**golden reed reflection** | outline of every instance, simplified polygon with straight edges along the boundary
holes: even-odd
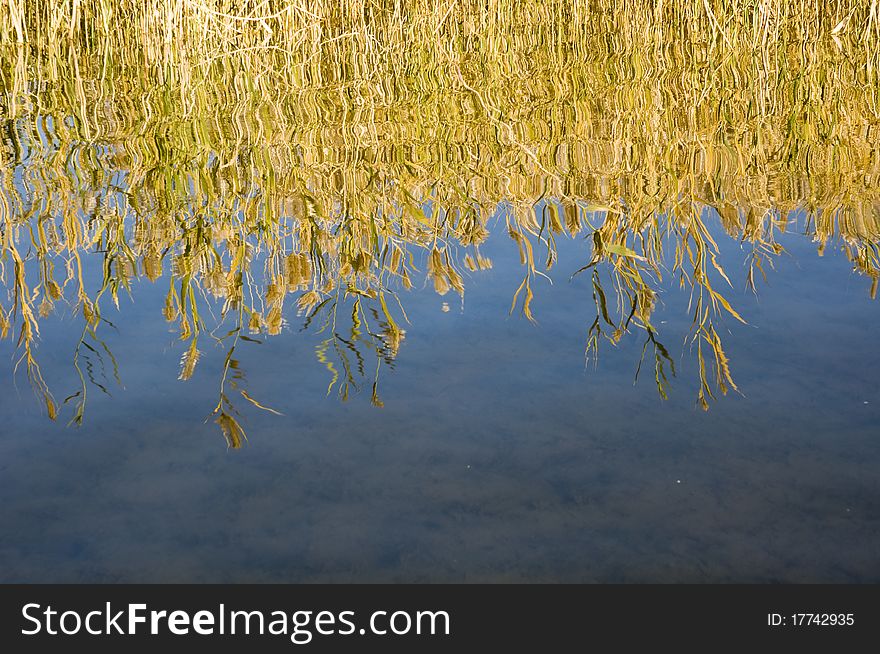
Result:
[[[636,329],[645,333],[659,392],[665,397],[669,356],[652,321],[658,285],[670,277],[691,288],[692,344],[699,362],[698,402],[705,408],[715,395],[736,388],[715,322],[723,315],[742,319],[723,293],[728,281],[710,223],[717,222],[749,252],[748,280],[753,289],[781,249],[776,239],[800,215],[820,254],[830,245],[846,254],[876,296],[880,261],[880,7],[877,0],[660,0],[351,0],[347,2],[285,0],[1,0],[2,147],[0,151],[0,273],[6,293],[0,299],[0,334],[17,340],[18,360],[53,420],[60,405],[40,371],[36,346],[41,322],[65,302],[81,317],[82,334],[72,360],[82,385],[63,402],[72,405],[73,422],[82,423],[89,388],[103,387],[89,362],[97,357],[116,364],[101,337],[107,306],[139,276],[168,287],[164,313],[185,344],[179,379],[191,378],[206,341],[221,342],[226,353],[214,416],[232,448],[246,438],[232,400],[271,410],[247,392],[235,353],[240,340],[278,334],[293,311],[328,336],[316,353],[342,397],[371,377],[373,402],[379,406],[378,371],[397,356],[407,323],[402,292],[427,277],[438,294],[464,293],[464,269],[476,272],[493,264],[479,249],[490,235],[489,217],[499,215],[524,271],[510,308],[531,319],[535,277],[553,274],[557,239],[586,236],[592,249],[578,273],[590,276],[596,313],[585,342],[588,354]],[[101,258],[104,282],[92,290],[83,279],[83,257]]]

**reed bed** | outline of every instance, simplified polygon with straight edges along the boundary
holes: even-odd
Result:
[[[692,289],[692,347],[699,361],[698,401],[705,409],[716,394],[736,387],[717,327],[718,320],[742,320],[724,294],[729,277],[719,264],[713,224],[748,249],[750,285],[756,287],[779,251],[778,235],[796,224],[824,249],[839,248],[866,277],[873,297],[880,272],[880,7],[877,0],[828,2],[781,0],[620,1],[388,0],[337,2],[159,0],[1,0],[0,43],[2,146],[0,153],[0,273],[8,293],[0,299],[0,334],[17,338],[22,364],[53,419],[59,408],[35,358],[40,322],[64,302],[82,315],[83,337],[73,359],[83,385],[70,399],[75,423],[82,421],[89,384],[80,361],[100,350],[101,311],[139,276],[169,285],[165,314],[185,342],[180,379],[190,378],[208,338],[222,343],[226,355],[215,418],[233,447],[245,438],[232,401],[241,398],[265,410],[236,377],[239,339],[278,334],[293,311],[310,321],[335,320],[344,304],[355,340],[375,353],[378,367],[393,360],[405,335],[404,290],[426,278],[438,293],[464,293],[467,274],[493,265],[479,250],[486,238],[508,238],[524,269],[511,308],[532,319],[536,276],[555,274],[556,239],[585,236],[589,243],[579,275],[590,275],[597,318],[585,328],[587,354],[633,330],[644,333],[662,395],[670,358],[651,319],[660,283],[670,276]],[[316,352],[343,398],[357,384],[346,344],[333,336]],[[82,281],[82,257],[104,257],[104,285],[90,290]],[[209,303],[218,302],[229,334],[221,338],[204,315]],[[371,385],[378,405],[378,375]]]

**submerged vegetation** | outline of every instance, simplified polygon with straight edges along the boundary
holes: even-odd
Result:
[[[235,352],[241,341],[278,334],[294,313],[327,336],[316,353],[343,399],[367,377],[377,406],[379,369],[394,362],[407,325],[404,290],[427,279],[437,293],[465,293],[466,270],[475,273],[493,264],[479,249],[487,238],[506,238],[522,265],[522,284],[512,290],[512,310],[532,320],[535,279],[543,275],[589,275],[596,319],[584,327],[587,355],[635,330],[642,331],[659,392],[664,396],[672,361],[652,320],[659,285],[670,278],[691,290],[691,346],[699,361],[698,404],[737,387],[719,334],[718,319],[743,320],[724,294],[729,282],[714,234],[725,233],[748,251],[747,282],[755,289],[781,250],[776,237],[797,222],[822,253],[828,246],[842,250],[876,296],[880,255],[880,1],[756,0],[545,0],[352,0],[345,2],[274,0],[0,0],[0,253],[0,335],[16,339],[18,360],[54,420],[60,405],[39,369],[37,341],[41,322],[64,302],[82,317],[82,335],[73,357],[82,385],[66,398],[77,424],[83,419],[95,359],[117,366],[101,337],[108,309],[138,276],[168,287],[164,314],[184,342],[180,380],[189,379],[209,342],[221,343],[225,355],[214,418],[233,448],[246,438],[233,402],[240,400],[274,412],[247,392]],[[580,270],[555,271],[557,239],[579,237],[588,242]],[[84,256],[103,260],[103,282],[90,289],[83,278]],[[375,373],[361,353],[375,353]]]

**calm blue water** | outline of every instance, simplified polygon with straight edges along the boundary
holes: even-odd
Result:
[[[877,328],[880,305],[868,297],[869,284],[839,252],[818,257],[810,239],[793,233],[757,296],[744,290],[744,252],[735,241],[717,235],[735,288],[726,293],[749,324],[724,319],[721,332],[740,392],[720,397],[706,414],[696,405],[696,355],[683,341],[690,325],[686,294],[667,281],[654,321],[677,366],[667,402],[658,397],[649,365],[633,384],[643,339],[637,332],[602,350],[596,367],[585,365],[584,347],[593,309],[589,276],[567,277],[585,262],[589,247],[581,240],[562,242],[552,283],[535,281],[535,325],[507,309],[522,276],[514,244],[498,233],[483,248],[496,266],[468,277],[463,304],[454,292],[442,297],[420,282],[401,297],[411,322],[392,369],[382,364],[378,389],[384,409],[369,404],[376,360],[367,354],[361,391],[341,403],[314,351],[327,334],[306,329],[289,306],[286,331],[259,344],[243,342],[237,353],[250,395],[285,415],[275,416],[238,402],[250,440],[242,450],[229,450],[211,419],[225,350],[202,339],[204,355],[191,381],[176,380],[184,347],[161,316],[167,281],[139,281],[117,311],[105,302],[105,315],[117,327],[100,329],[119,363],[122,388],[108,375],[111,397],[90,385],[84,426],[67,428],[68,406],[55,424],[42,415],[22,370],[13,376],[14,342],[0,341],[0,484],[0,578],[3,582],[170,581],[693,581],[880,582],[880,353]],[[38,351],[44,374],[60,400],[78,387],[71,357],[82,323],[61,307],[43,326]],[[89,264],[92,285],[100,264],[96,255]]]

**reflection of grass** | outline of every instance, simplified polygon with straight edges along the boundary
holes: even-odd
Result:
[[[728,234],[748,249],[748,281],[754,289],[780,250],[775,240],[801,209],[821,253],[830,242],[839,246],[876,289],[880,264],[880,104],[880,18],[877,0],[841,3],[725,0],[629,3],[622,13],[611,0],[530,2],[426,0],[327,2],[267,1],[4,0],[0,24],[3,135],[0,156],[0,270],[9,293],[0,306],[0,334],[17,338],[28,375],[54,418],[57,406],[34,356],[40,321],[65,299],[76,306],[86,326],[75,360],[82,379],[74,421],[82,420],[90,366],[103,362],[101,302],[115,301],[135,275],[168,282],[165,315],[187,343],[179,378],[190,379],[210,336],[228,349],[216,418],[234,447],[245,437],[231,403],[234,396],[266,409],[247,393],[234,351],[240,340],[279,334],[292,307],[326,336],[317,354],[342,398],[370,379],[377,405],[379,368],[395,358],[407,322],[398,295],[425,275],[438,293],[464,293],[465,273],[493,265],[480,251],[490,217],[502,202],[506,231],[524,267],[511,309],[533,319],[534,277],[551,273],[557,239],[586,236],[593,249],[580,274],[590,275],[597,316],[587,330],[588,355],[636,328],[646,333],[643,361],[653,356],[655,382],[664,397],[673,368],[652,317],[658,282],[667,274],[692,289],[693,340],[700,371],[699,403],[736,386],[715,324],[721,314],[741,319],[722,291],[728,282],[707,224],[710,206]],[[103,256],[104,285],[91,295],[82,283],[81,256]],[[364,357],[375,355],[375,373]]]

